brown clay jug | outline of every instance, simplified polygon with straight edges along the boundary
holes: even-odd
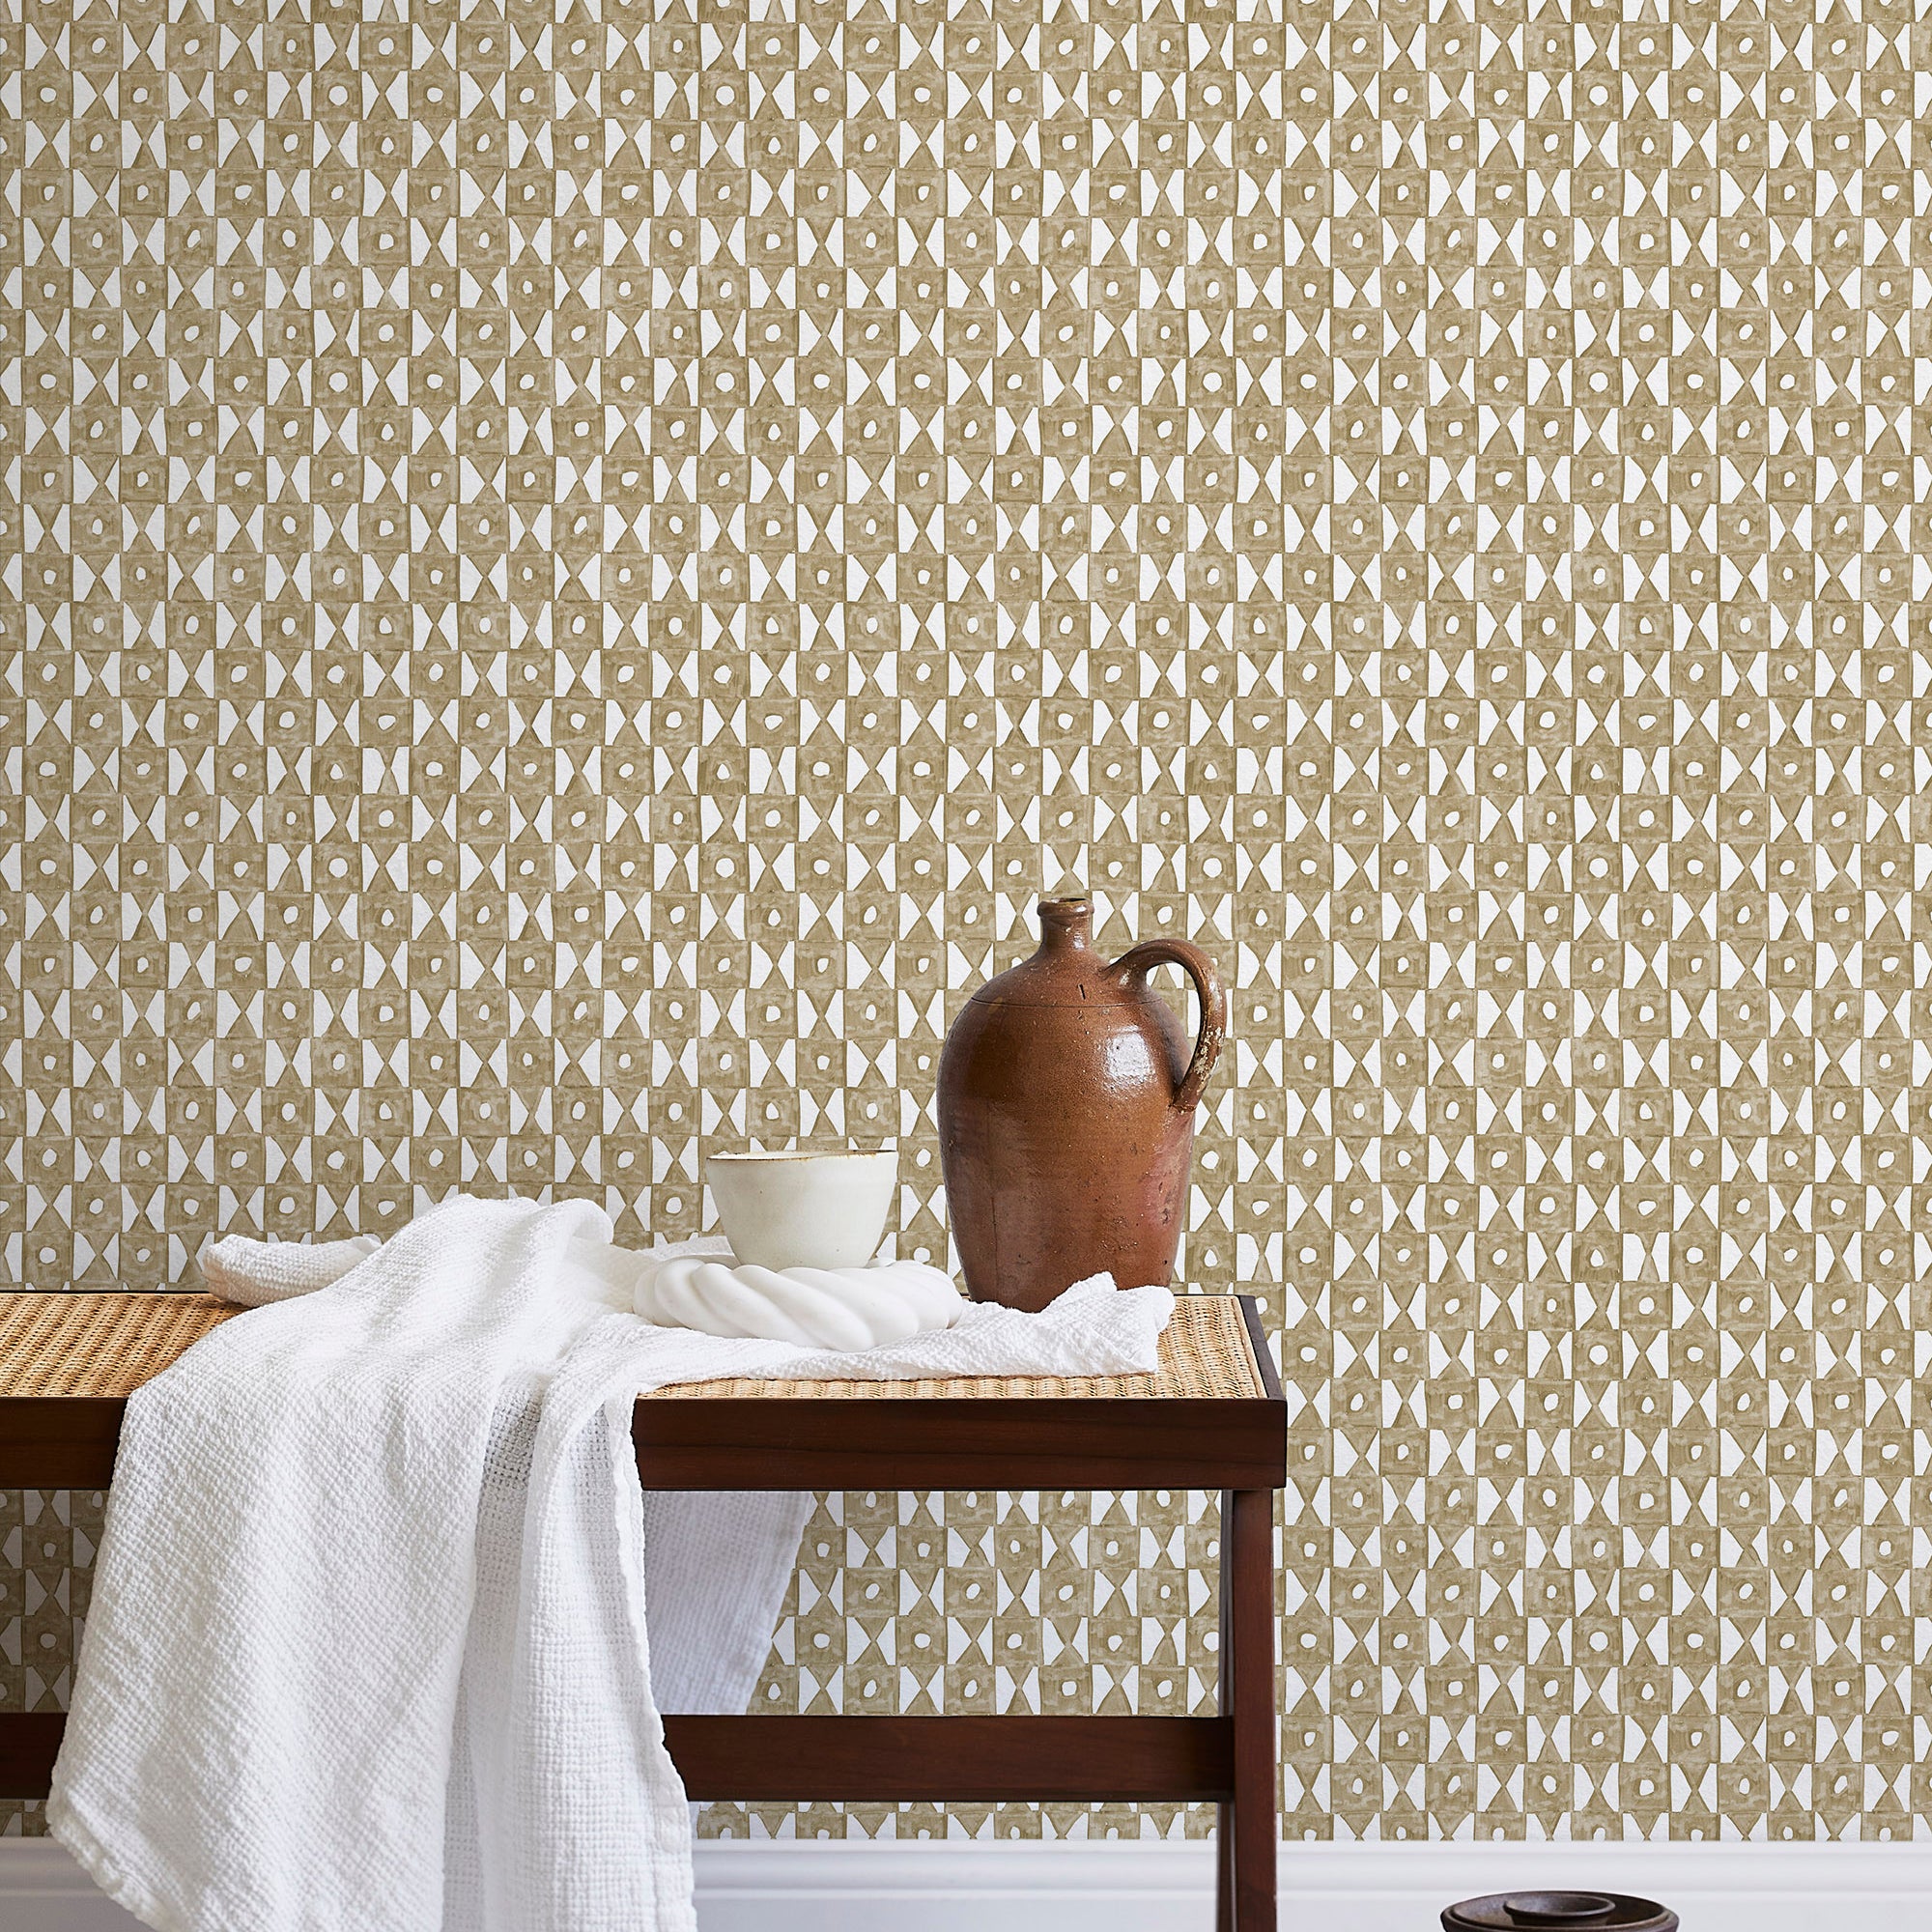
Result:
[[[1148,940],[1108,964],[1091,950],[1092,904],[1083,897],[1040,901],[1041,944],[1034,955],[976,992],[948,1034],[938,1070],[938,1127],[948,1209],[968,1293],[975,1298],[1037,1311],[1077,1281],[1106,1270],[1122,1288],[1169,1283],[1183,1221],[1196,1107],[1224,1037],[1227,1004],[1214,968],[1201,950],[1182,940]],[[1171,1009],[1147,983],[1148,973],[1164,962],[1183,968],[1199,995],[1202,1027],[1191,1053]]]

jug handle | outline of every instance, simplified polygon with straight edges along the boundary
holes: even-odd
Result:
[[[1203,951],[1185,940],[1158,938],[1139,943],[1114,961],[1107,971],[1143,980],[1156,966],[1169,963],[1179,966],[1191,979],[1200,1003],[1201,1024],[1191,1060],[1171,1104],[1183,1113],[1199,1102],[1227,1033],[1227,1000],[1212,962]]]

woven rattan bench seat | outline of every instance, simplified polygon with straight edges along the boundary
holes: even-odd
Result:
[[[22,1397],[124,1398],[177,1360],[193,1343],[241,1310],[198,1293],[0,1293],[0,1400]],[[1265,1397],[1266,1389],[1235,1296],[1183,1296],[1161,1346],[1161,1366],[1156,1374],[1079,1378],[971,1378],[908,1381],[729,1379],[675,1386],[659,1392],[661,1399],[1215,1399]]]
[[[655,1488],[1236,1487],[1279,1479],[1285,1457],[1281,1397],[1249,1303],[1239,1296],[1181,1296],[1154,1374],[1090,1378],[985,1378],[894,1382],[736,1379],[681,1385],[638,1404],[635,1435]],[[237,1310],[192,1293],[0,1293],[0,1484],[96,1487],[107,1481],[126,1398]]]

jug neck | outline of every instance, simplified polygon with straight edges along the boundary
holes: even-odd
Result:
[[[1041,899],[1037,909],[1041,930],[1040,952],[1049,953],[1089,951],[1092,932],[1093,908],[1091,900],[1083,898]]]

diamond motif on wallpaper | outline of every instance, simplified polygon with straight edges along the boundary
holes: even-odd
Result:
[[[1191,934],[1233,983],[1235,1039],[1202,1122],[1183,1264],[1194,1283],[1264,1295],[1294,1422],[1282,1536],[1284,1809],[1293,1833],[1890,1834],[1921,1819],[1923,1433],[1914,1392],[1926,1261],[1925,850],[1924,159],[1911,142],[1921,28],[1897,9],[1125,1],[313,2],[0,5],[0,1235],[9,1277],[40,1289],[183,1283],[214,1230],[384,1231],[453,1186],[589,1194],[634,1237],[701,1226],[700,1148],[794,1134],[900,1139],[902,1248],[944,1246],[931,1096],[938,1043],[964,992],[1021,951],[1034,894],[1079,878],[1101,897],[1106,939]],[[1213,1700],[1211,1498],[989,1495],[824,1498],[760,1694],[783,1709],[1203,1710]],[[99,1500],[11,1502],[5,1695],[61,1701]],[[1172,1810],[717,1810],[712,1830],[1203,1832]]]

